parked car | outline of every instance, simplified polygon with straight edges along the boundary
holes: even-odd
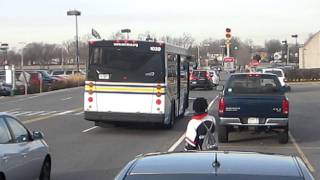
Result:
[[[66,78],[71,75],[82,74],[80,75],[84,75],[86,74],[82,71],[70,70],[54,70],[51,72],[51,76],[57,77],[61,77]]]
[[[285,74],[283,70],[278,68],[268,68],[266,69],[262,69],[262,73],[269,73],[277,75],[278,78],[281,84],[281,86],[284,86],[287,90],[288,91],[292,90],[291,89],[291,87],[287,84],[284,82],[286,81]]]
[[[253,127],[257,130],[264,130],[269,133],[272,130],[277,130],[279,137],[279,143],[288,143],[289,117],[289,103],[288,99],[285,95],[285,89],[281,85],[277,76],[273,74],[266,74],[240,73],[231,75],[227,81],[225,87],[220,86],[216,89],[223,90],[223,92],[220,97],[218,113],[220,118],[219,131],[218,137],[220,142],[228,142],[228,134],[237,127],[245,130],[250,129],[247,127]]]
[[[30,179],[48,180],[50,179],[51,165],[51,157],[49,151],[48,145],[43,138],[43,133],[35,131],[32,133],[18,120],[14,117],[4,113],[0,113],[0,180],[32,180]]]
[[[11,94],[12,88],[12,84],[7,84],[5,81],[6,77],[5,76],[5,71],[0,71],[0,95],[3,96],[9,96]],[[25,88],[24,83],[17,78],[17,75],[16,77],[14,93],[16,95],[24,94],[25,90]]]
[[[212,76],[210,74],[208,70],[193,70],[191,74],[190,75],[190,90],[197,88],[200,88],[213,89],[214,84],[212,80]]]
[[[138,156],[124,167],[115,178],[115,180],[162,180],[166,179],[175,180],[231,180],[237,179],[246,180],[315,180],[306,166],[300,158],[296,156],[288,156],[272,154],[255,153],[251,152],[219,151],[203,151],[201,152],[184,152],[162,153],[154,153]]]

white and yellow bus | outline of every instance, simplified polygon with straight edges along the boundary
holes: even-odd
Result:
[[[176,117],[183,115],[188,106],[189,86],[189,68],[188,61],[191,56],[190,52],[186,49],[158,42],[123,40],[108,41],[104,40],[89,41],[89,60],[87,67],[87,74],[85,86],[84,101],[84,110],[85,120],[94,121],[97,126],[102,126],[106,123],[123,122],[141,122],[160,123],[170,129],[173,125]]]

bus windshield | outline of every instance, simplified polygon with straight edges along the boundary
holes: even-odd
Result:
[[[136,48],[120,47],[96,47],[91,50],[89,69],[88,80],[100,81],[117,82],[126,82],[149,83],[163,83],[165,75],[164,64],[164,59],[161,53],[145,52],[140,50]]]

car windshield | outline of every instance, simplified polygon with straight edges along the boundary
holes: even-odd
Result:
[[[193,76],[200,78],[202,78],[206,77],[207,73],[206,71],[193,71],[192,75],[193,73]]]

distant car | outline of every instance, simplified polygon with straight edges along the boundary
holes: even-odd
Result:
[[[289,90],[290,92],[291,88],[288,84],[285,83],[286,77],[285,79],[285,74],[283,70],[278,68],[268,68],[266,69],[262,69],[262,73],[269,73],[277,75],[278,78],[281,84],[281,86],[284,86],[288,92]]]
[[[54,70],[51,72],[51,76],[58,77],[62,77],[67,78],[68,76],[78,74],[85,75],[85,72],[81,71],[71,70]]]
[[[30,179],[48,180],[50,179],[51,167],[51,159],[48,146],[44,140],[41,132],[36,132],[30,133],[21,122],[14,117],[4,113],[0,113],[0,180],[32,180]]]
[[[137,156],[134,160],[130,161],[119,173],[115,178],[115,180],[162,180],[166,179],[175,180],[233,180],[237,179],[246,180],[314,180],[314,179],[304,163],[298,156],[288,156],[272,154],[255,153],[251,152],[213,151],[203,151],[201,152],[184,152],[162,153],[155,153]]]
[[[190,90],[197,88],[213,89],[214,84],[212,80],[212,76],[210,74],[208,70],[194,70],[190,75]]]

